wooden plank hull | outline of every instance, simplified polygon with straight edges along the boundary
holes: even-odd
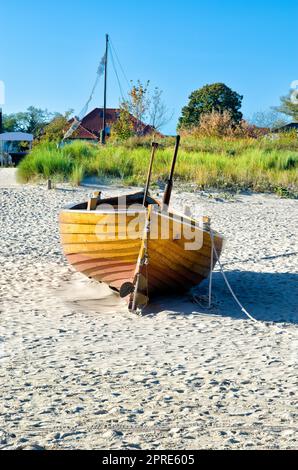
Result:
[[[208,277],[215,263],[211,267],[211,255],[212,247],[210,233],[206,227],[200,227],[190,219],[186,220],[172,213],[163,213],[155,207],[151,211],[150,229],[146,226],[147,212],[144,208],[137,213],[128,208],[116,209],[114,213],[106,211],[99,206],[98,210],[90,211],[74,208],[62,210],[59,219],[62,246],[66,257],[76,270],[97,281],[106,283],[113,289],[118,291],[126,283],[135,284],[137,271],[141,273],[146,282],[146,291],[150,298],[156,293],[186,291]],[[219,256],[222,249],[223,238],[218,234],[214,232],[214,241]],[[140,253],[144,251],[144,237],[146,237],[146,263],[140,267]]]
[[[133,214],[126,217],[119,217],[95,211],[73,211],[65,210],[60,213],[60,228],[61,240],[65,256],[76,270],[97,281],[106,283],[113,289],[119,290],[122,284],[126,282],[133,282],[134,274],[141,244],[141,239],[131,239],[129,235],[128,225],[134,218]]]

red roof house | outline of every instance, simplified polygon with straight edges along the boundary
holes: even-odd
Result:
[[[103,125],[103,108],[95,108],[83,118],[80,125],[71,137],[71,139],[94,140],[99,140]],[[133,125],[135,130],[141,130],[143,136],[149,135],[154,133],[163,136],[151,126],[139,121],[132,115],[130,115],[131,121]],[[116,123],[119,118],[120,114],[120,109],[108,108],[106,111],[106,115],[107,135],[110,135],[110,130],[113,124]],[[70,124],[74,121],[70,120]]]

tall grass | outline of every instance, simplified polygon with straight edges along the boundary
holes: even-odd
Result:
[[[208,138],[194,139],[189,136],[182,141],[174,177],[182,182],[195,182],[200,189],[210,188],[227,189],[251,189],[257,191],[273,191],[296,192],[298,185],[298,143],[293,139],[282,138],[277,141],[265,139],[230,139]],[[54,144],[43,144],[35,147],[32,151],[21,163],[18,169],[19,180],[26,182],[40,178],[54,177],[62,181],[68,181],[78,185],[85,175],[97,175],[104,178],[119,179],[124,183],[131,184],[141,184],[145,182],[150,155],[150,145],[151,139],[130,139],[125,145],[109,144],[104,147],[80,142],[76,142],[59,149]],[[157,153],[153,168],[153,181],[166,180],[169,171],[173,150],[174,139],[168,138],[161,141],[161,145]]]
[[[58,151],[55,144],[42,144],[42,145],[35,147],[32,151],[21,163],[18,168],[18,179],[22,182],[27,182],[31,180],[42,178],[56,177],[59,179],[67,179],[71,173],[73,166],[73,161],[68,157],[63,154],[63,152]]]
[[[77,164],[73,167],[73,168],[71,173],[69,177],[69,181],[75,186],[79,186],[83,179],[85,174],[85,170],[83,165]]]

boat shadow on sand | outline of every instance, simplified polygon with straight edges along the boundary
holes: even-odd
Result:
[[[232,270],[227,272],[227,277],[236,295],[246,310],[258,320],[269,322],[281,322],[298,324],[297,295],[298,275],[289,273],[275,273]],[[149,306],[142,311],[144,316],[156,316],[166,311],[172,318],[178,315],[184,315],[228,317],[236,320],[247,319],[234,300],[229,292],[220,272],[213,272],[212,307],[208,309],[208,279],[191,293],[183,295],[170,295],[153,298]],[[106,285],[91,281],[78,273],[74,273],[72,278],[58,295],[70,306],[72,311],[80,311],[90,315],[117,313],[123,315],[135,315],[128,312],[126,303],[116,294],[111,291]]]
[[[298,296],[297,292],[298,280],[298,274],[242,271],[235,270],[230,271],[226,274],[231,286],[239,300],[244,307],[252,316],[261,321],[271,322],[298,323]],[[208,307],[208,280],[205,281],[189,295],[181,296],[162,297],[154,299],[150,305],[144,310],[144,315],[157,314],[163,311],[170,311],[173,315],[177,314],[182,315],[213,315],[238,319],[245,319],[246,317],[234,300],[226,285],[220,272],[213,272],[212,305],[210,309]]]

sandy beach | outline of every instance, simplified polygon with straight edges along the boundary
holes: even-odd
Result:
[[[297,201],[264,194],[228,196],[224,194],[214,194],[174,191],[173,207],[182,210],[188,204],[194,217],[203,213],[212,217],[212,226],[225,236],[226,242],[221,260],[230,282],[243,305],[260,322],[254,323],[245,317],[229,293],[217,267],[214,274],[213,304],[210,310],[204,305],[195,303],[191,295],[156,299],[145,316],[141,317],[128,313],[125,305],[115,294],[75,272],[64,259],[59,241],[58,212],[67,203],[84,200],[90,189],[59,185],[49,192],[44,185],[16,185],[13,170],[0,169],[0,209],[1,213],[0,288],[0,449],[252,449],[281,449],[297,447],[297,350],[298,346]],[[103,187],[104,195],[125,192],[123,188]],[[209,285],[205,281],[196,292],[198,297],[206,295]]]

